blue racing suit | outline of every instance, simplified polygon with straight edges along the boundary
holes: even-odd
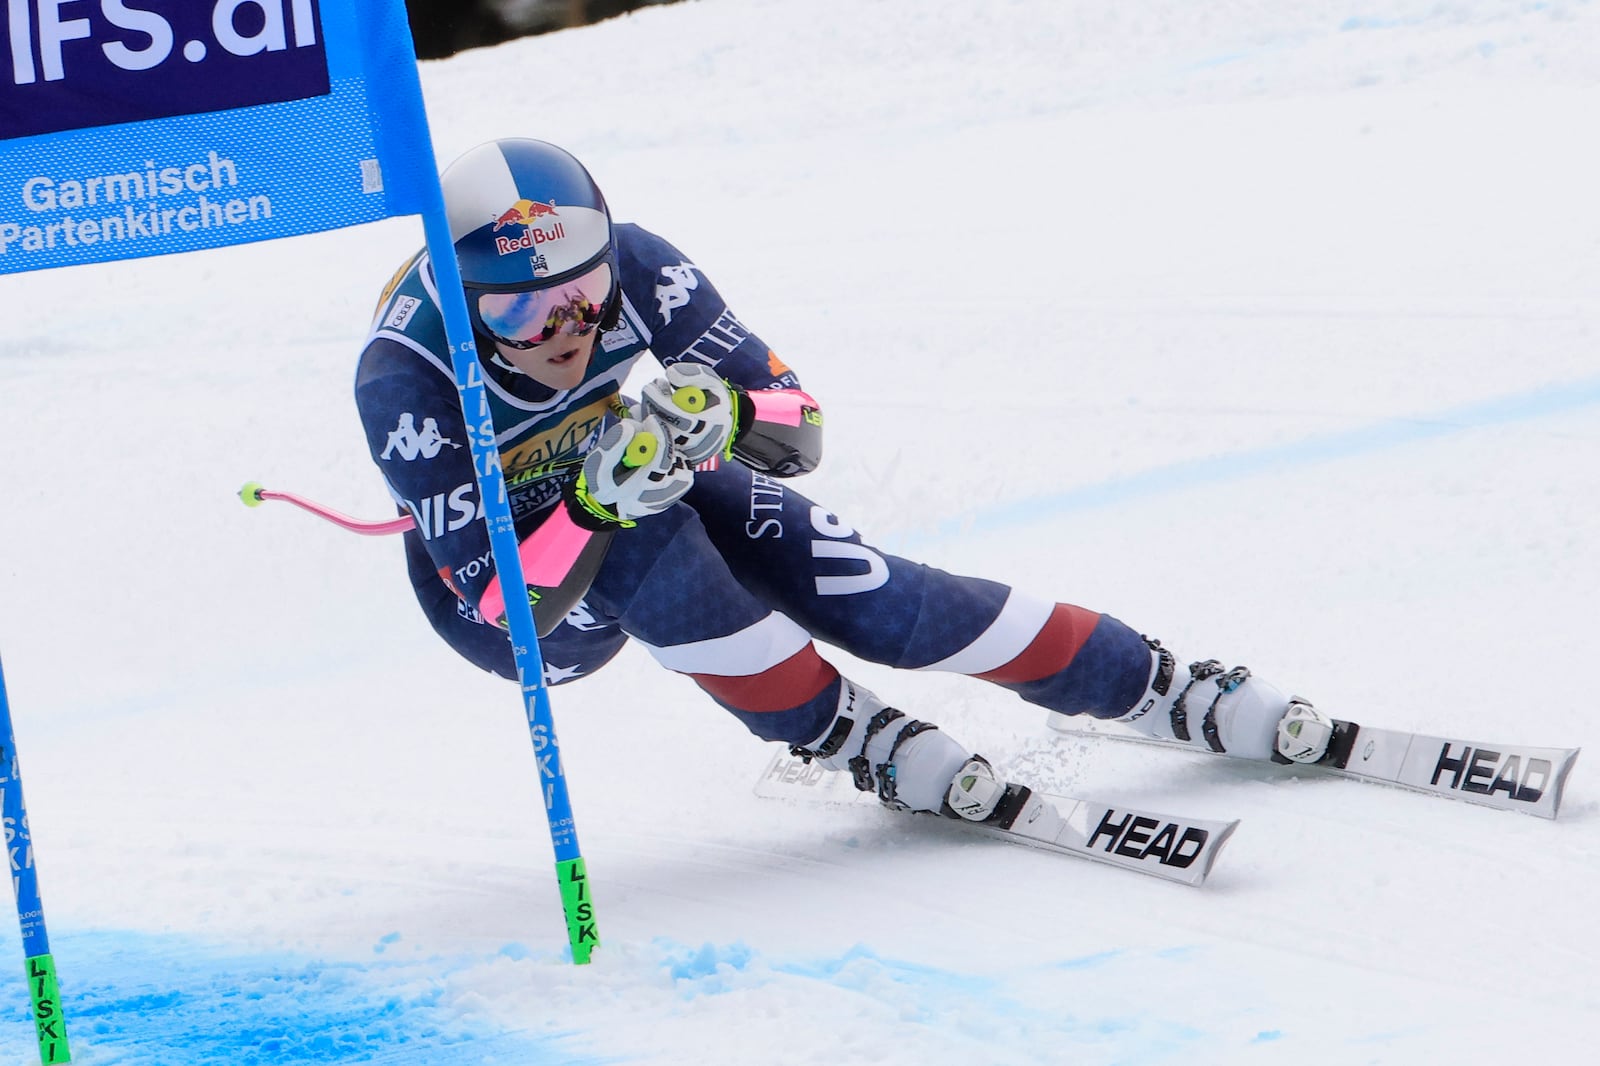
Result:
[[[560,684],[595,672],[633,637],[665,667],[688,675],[759,737],[801,745],[817,740],[834,716],[842,679],[814,648],[813,637],[864,659],[900,668],[948,670],[992,680],[1031,702],[1064,713],[1120,718],[1144,695],[1154,659],[1146,641],[1114,618],[1070,605],[1035,599],[999,583],[952,574],[876,550],[839,516],[796,491],[791,482],[731,460],[697,472],[692,490],[669,509],[617,531],[582,601],[540,643],[548,683]],[[403,266],[383,292],[357,371],[355,393],[370,450],[396,501],[417,523],[405,536],[406,562],[420,603],[436,631],[466,659],[501,676],[516,677],[507,633],[477,611],[494,570],[430,262],[422,252]],[[601,333],[585,378],[572,390],[554,391],[484,356],[495,438],[520,541],[562,504],[561,489],[613,419],[625,377],[647,351],[664,364],[696,360],[748,391],[800,388],[797,376],[732,313],[703,271],[668,242],[637,225],[619,224],[615,230],[622,304],[616,323]]]

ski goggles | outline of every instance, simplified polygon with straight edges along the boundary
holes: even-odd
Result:
[[[485,332],[497,342],[513,349],[531,349],[563,333],[575,337],[585,336],[597,328],[612,292],[613,274],[611,266],[603,262],[585,273],[552,286],[531,291],[478,293],[473,304],[474,315]]]

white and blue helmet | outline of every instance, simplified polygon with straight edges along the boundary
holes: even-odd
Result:
[[[530,347],[570,323],[569,332],[584,332],[614,320],[618,298],[615,244],[609,211],[602,193],[582,164],[565,150],[537,139],[502,139],[478,146],[457,159],[444,172],[441,179],[452,236],[474,329],[512,347]]]

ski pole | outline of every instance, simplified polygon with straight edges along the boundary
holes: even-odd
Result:
[[[2,663],[0,667],[0,797],[7,850],[25,957],[25,966],[36,1029],[40,1061],[47,1066],[70,1062],[70,1052],[60,1004],[54,960],[50,951],[35,867]]]
[[[367,520],[357,519],[295,494],[266,489],[257,482],[247,482],[239,491],[238,496],[248,507],[258,507],[266,500],[276,500],[290,503],[333,524],[362,535],[377,536],[401,533],[416,526],[414,518],[408,515],[386,520]]]

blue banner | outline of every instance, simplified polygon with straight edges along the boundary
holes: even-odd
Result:
[[[155,255],[273,239],[423,212],[436,177],[403,0],[4,0],[5,18],[0,24],[0,273]]]

